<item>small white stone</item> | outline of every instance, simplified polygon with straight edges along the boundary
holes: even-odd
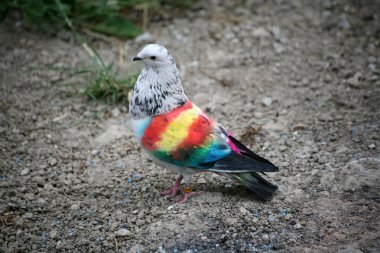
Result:
[[[49,165],[51,166],[55,166],[58,162],[58,160],[54,157],[50,157],[48,160]]]
[[[71,205],[70,209],[73,210],[77,210],[81,207],[77,204],[72,204],[74,205]]]
[[[246,208],[242,207],[241,206],[239,210],[243,215],[244,213],[244,215],[249,213],[249,212]]]
[[[23,220],[24,219],[28,219],[33,217],[33,214],[31,213],[26,213],[22,215]]]
[[[116,237],[123,237],[132,235],[132,232],[126,229],[120,229],[116,231],[115,234]]]
[[[261,237],[263,241],[269,241],[269,235],[267,234],[263,234]]]
[[[271,26],[271,31],[275,39],[281,43],[286,43],[287,41],[287,40],[283,33],[282,32],[281,28],[277,26],[273,26],[272,28]]]
[[[375,149],[376,147],[377,146],[373,143],[371,144],[369,144],[368,147],[370,149]]]
[[[263,105],[268,107],[271,106],[271,105],[273,101],[273,99],[269,97],[265,97],[262,99],[262,103]]]
[[[43,204],[47,202],[42,198],[38,198],[37,201],[38,204]]]
[[[100,154],[101,151],[99,149],[95,149],[91,151],[92,155],[96,155]]]
[[[268,217],[268,221],[273,222],[275,220],[275,216],[273,215],[269,215]]]
[[[112,112],[112,116],[114,117],[118,117],[120,115],[120,111],[117,107],[113,109]]]
[[[26,168],[24,169],[20,172],[21,177],[22,176],[29,174],[30,170],[29,168]]]
[[[253,37],[258,38],[267,38],[271,36],[269,32],[264,28],[262,27],[258,27],[260,28],[255,29],[252,34]]]

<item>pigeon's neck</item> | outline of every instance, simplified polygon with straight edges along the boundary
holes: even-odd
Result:
[[[133,119],[138,119],[155,116],[169,112],[174,109],[185,104],[188,99],[184,92],[180,79],[178,70],[175,64],[172,65],[155,67],[145,66],[140,74],[134,87],[132,97],[129,105],[130,113]]]

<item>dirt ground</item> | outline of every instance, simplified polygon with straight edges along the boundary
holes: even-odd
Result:
[[[78,95],[79,86],[50,82],[66,76],[48,69],[53,66],[76,67],[89,63],[87,54],[65,31],[52,36],[33,31],[21,21],[11,18],[0,24],[0,220],[0,252],[272,252],[338,252],[343,253],[380,252],[379,216],[380,120],[380,1],[252,1],[213,1],[195,4],[179,18],[151,22],[149,27],[150,37],[126,42],[126,63],[122,70],[136,72],[143,66],[129,62],[143,45],[152,41],[167,46],[178,63],[185,88],[190,98],[213,117],[240,137],[241,141],[280,167],[280,172],[269,175],[271,180],[280,186],[272,201],[260,202],[242,187],[225,178],[211,174],[200,174],[194,177],[194,189],[205,192],[182,206],[160,196],[159,192],[174,183],[175,175],[154,165],[141,151],[131,133],[126,105],[109,106],[99,102],[90,102]],[[117,59],[117,46],[97,40],[92,40],[102,55],[109,59]]]

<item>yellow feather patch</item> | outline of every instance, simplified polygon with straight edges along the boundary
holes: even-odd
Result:
[[[192,123],[199,117],[200,109],[193,104],[193,106],[191,109],[184,111],[179,115],[171,122],[169,124],[163,134],[162,132],[160,141],[157,144],[160,150],[169,152],[173,150],[186,138],[188,134],[188,130]]]

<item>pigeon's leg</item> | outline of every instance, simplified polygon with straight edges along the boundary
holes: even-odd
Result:
[[[181,182],[183,178],[183,175],[179,175],[175,182],[175,184],[169,189],[160,193],[162,194],[160,195],[164,196],[168,196],[168,194],[171,198],[172,197],[176,196],[180,189]]]
[[[188,199],[192,196],[196,196],[202,193],[200,192],[193,192],[191,186],[191,176],[189,175],[184,175],[185,186],[184,186],[182,190],[183,194],[183,196],[178,199],[177,202],[181,204],[182,204],[186,203]]]

